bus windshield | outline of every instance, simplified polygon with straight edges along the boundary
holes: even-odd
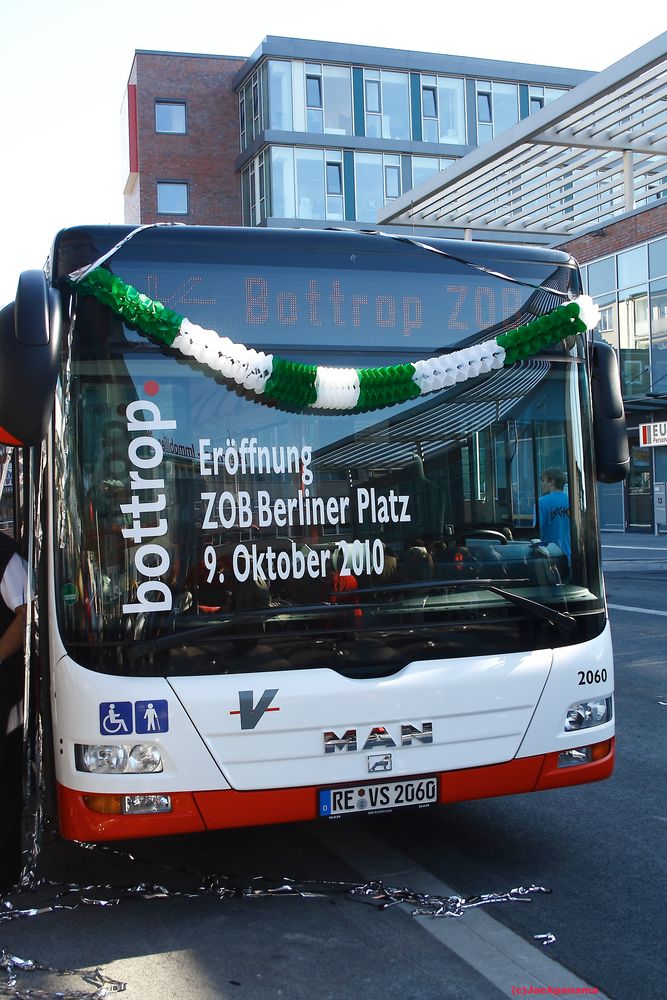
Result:
[[[63,368],[59,414],[55,430],[55,517],[58,612],[62,638],[71,656],[90,669],[117,674],[172,675],[328,668],[357,677],[390,675],[415,660],[548,648],[592,637],[603,628],[603,603],[595,527],[595,489],[590,470],[590,411],[581,349],[570,344],[419,398],[363,412],[335,412],[265,402],[167,347],[152,344],[98,302],[79,297]],[[562,254],[514,250],[506,260],[471,249],[477,267],[397,241],[356,234],[304,234],[287,246],[272,232],[227,230],[214,236],[146,234],[122,247],[106,265],[112,273],[205,327],[252,346],[311,363],[354,367],[397,363],[477,342],[561,304],[544,289],[577,290],[578,274]]]

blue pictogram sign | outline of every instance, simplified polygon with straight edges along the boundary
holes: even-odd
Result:
[[[134,708],[135,722],[135,730],[137,734],[158,733],[167,732],[169,727],[168,714],[168,704],[167,700],[136,701]]]
[[[132,702],[119,701],[121,702],[109,702],[101,703],[99,707],[100,734],[110,736],[123,736],[133,732],[133,707]]]
[[[99,704],[99,713],[100,731],[101,735],[121,737],[135,733],[139,734],[166,733],[169,728],[168,705],[167,700],[153,699],[133,703],[128,701],[105,702]]]

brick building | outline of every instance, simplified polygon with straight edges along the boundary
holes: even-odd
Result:
[[[241,225],[240,186],[235,164],[239,149],[238,100],[234,90],[234,81],[245,60],[241,58],[152,52],[136,52],[129,79],[123,112],[125,118],[123,135],[127,137],[125,197],[125,219],[130,222],[185,221],[213,225]]]
[[[126,222],[178,221],[196,224],[294,225],[375,224],[378,209],[484,143],[548,105],[591,75],[580,70],[270,36],[250,58],[136,51],[128,83],[123,133],[127,136],[125,210]]]

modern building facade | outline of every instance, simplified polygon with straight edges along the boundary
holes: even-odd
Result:
[[[288,225],[375,225],[379,208],[559,97],[591,75],[578,70],[269,36],[248,60],[227,57],[136,51],[127,92],[128,173],[125,184],[125,217],[127,222],[174,220],[197,224]]]
[[[667,199],[660,198],[649,206],[624,214],[616,221],[602,225],[560,246],[574,255],[581,265],[585,286],[602,311],[598,335],[613,346],[618,356],[624,402],[629,431],[631,467],[626,483],[599,487],[601,523],[608,530],[630,530],[657,533],[667,531],[667,446],[653,447],[642,438],[641,425],[667,422]]]
[[[386,206],[377,214],[380,225],[462,227],[475,239],[522,239],[526,242],[547,241],[573,254],[581,264],[585,285],[601,309],[601,323],[596,335],[610,342],[617,353],[630,442],[631,471],[625,484],[599,488],[602,525],[609,530],[667,531],[667,448],[651,430],[654,424],[667,430],[667,113],[667,33],[662,34],[601,72],[590,77],[552,106],[545,108],[460,159],[442,175]]]
[[[667,421],[667,76],[667,32],[601,73],[280,37],[267,37],[250,58],[136,51],[128,86],[124,133],[128,137],[125,218],[130,223],[169,221],[224,225],[369,227],[463,238],[551,244],[571,252],[580,262],[587,287],[602,309],[599,334],[617,350],[631,445],[631,470],[627,483],[599,488],[602,525],[609,530],[667,531],[667,446],[647,447],[640,430],[642,424]]]

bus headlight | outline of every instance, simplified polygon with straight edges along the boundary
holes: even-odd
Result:
[[[124,773],[129,753],[123,745],[80,745],[76,744],[75,753],[76,766],[78,770],[96,773]]]
[[[159,747],[154,744],[138,744],[130,747],[123,745],[99,745],[75,744],[75,763],[77,770],[92,773],[104,774],[121,773],[153,773],[163,771],[163,765]]]
[[[135,773],[151,773],[162,771],[162,761],[159,749],[155,744],[140,744],[132,747],[129,756],[127,769]]]
[[[594,699],[573,704],[567,710],[564,727],[565,732],[572,732],[597,726],[612,720],[612,697]]]

